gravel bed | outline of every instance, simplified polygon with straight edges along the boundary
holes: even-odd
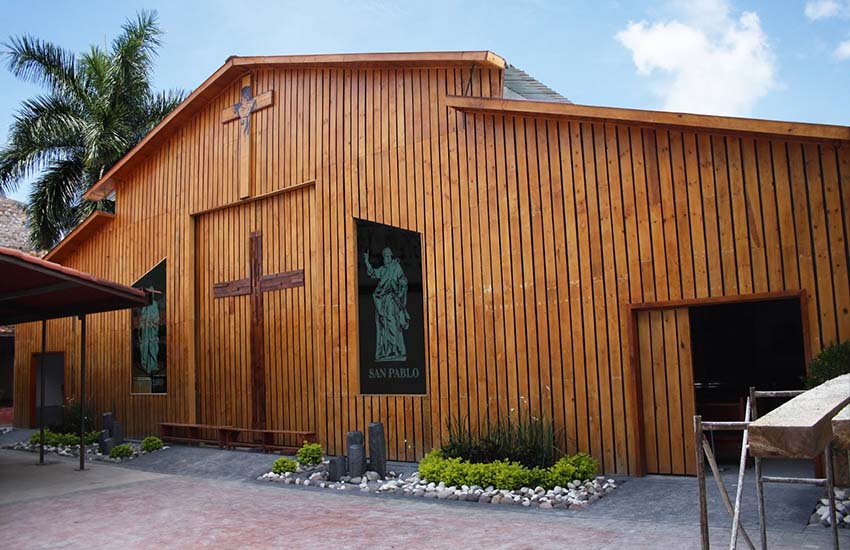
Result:
[[[845,489],[835,489],[836,503],[836,515],[837,525],[842,528],[850,528],[850,488]],[[829,502],[827,498],[823,498],[818,501],[814,513],[810,516],[809,525],[822,525],[826,527],[831,526],[831,521],[829,509]]]
[[[492,486],[446,486],[444,482],[436,483],[420,479],[418,471],[406,477],[389,472],[384,480],[377,472],[368,471],[361,477],[344,476],[337,482],[328,481],[327,462],[323,464],[307,468],[299,468],[297,472],[280,474],[269,472],[258,477],[257,480],[343,491],[355,491],[374,494],[390,494],[427,499],[465,501],[491,505],[515,505],[530,508],[580,510],[605,497],[617,488],[616,480],[598,476],[591,480],[570,482],[566,487],[558,487],[548,490],[538,486],[534,488],[526,487],[512,491],[496,489]]]
[[[132,457],[124,458],[110,458],[108,455],[104,455],[100,452],[98,443],[90,444],[86,446],[86,455],[88,460],[91,460],[114,463],[120,463],[130,461],[137,457],[148,453],[149,452],[141,450],[141,442],[125,441],[133,449],[133,453]],[[45,453],[52,453],[60,456],[71,457],[79,457],[79,445],[64,446],[62,445],[55,446],[45,445],[44,449]],[[39,452],[39,444],[30,444],[29,441],[22,441],[13,444],[4,446],[3,448],[36,453]],[[162,450],[166,450],[170,446],[163,446]]]

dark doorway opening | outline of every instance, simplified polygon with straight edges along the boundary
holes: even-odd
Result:
[[[61,425],[63,421],[65,394],[64,371],[64,353],[60,352],[44,353],[44,379],[45,383],[44,392],[44,426],[55,427]],[[32,356],[31,364],[33,375],[31,379],[33,384],[32,393],[33,397],[32,420],[33,427],[38,427],[38,409],[41,404],[41,379],[42,373],[39,365],[42,354],[35,352]]]
[[[7,408],[11,407],[13,403],[14,387],[14,352],[15,334],[13,328],[0,326],[0,408]],[[0,426],[5,425],[3,419],[0,417]]]
[[[708,421],[739,421],[744,419],[745,407],[750,385],[760,390],[782,390],[801,389],[805,368],[804,335],[799,297],[766,301],[756,301],[692,307],[689,312],[691,329],[692,357],[695,388],[696,412]],[[738,462],[740,455],[740,433],[716,432],[714,436],[714,449],[720,462]],[[764,414],[779,405],[783,400],[759,399],[759,414]]]

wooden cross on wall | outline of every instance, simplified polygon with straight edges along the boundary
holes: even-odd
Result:
[[[266,429],[266,419],[264,335],[264,292],[304,286],[304,269],[266,275],[262,275],[262,235],[258,232],[251,232],[249,239],[249,277],[232,281],[214,284],[213,295],[215,299],[238,296],[250,295],[250,308],[251,312],[250,327],[251,374],[252,388],[252,428],[257,429]]]
[[[273,105],[273,94],[271,90],[265,92],[256,97],[252,97],[251,75],[245,75],[242,79],[242,85],[240,94],[241,100],[230,108],[223,111],[221,117],[222,124],[238,119],[240,128],[238,142],[238,153],[239,157],[238,178],[239,200],[251,197],[253,146],[250,129],[251,116],[253,113]]]

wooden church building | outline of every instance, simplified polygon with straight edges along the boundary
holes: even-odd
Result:
[[[827,345],[850,338],[850,128],[844,127],[573,105],[491,52],[471,52],[232,57],[88,191],[88,200],[114,199],[115,214],[96,212],[47,254],[47,259],[115,281],[160,292],[148,308],[89,317],[88,385],[95,412],[113,411],[132,437],[156,434],[160,421],[314,431],[328,454],[342,454],[346,432],[383,421],[391,459],[415,460],[440,443],[451,418],[477,425],[524,413],[552,420],[563,452],[589,451],[607,473],[693,473],[692,416],[741,420],[746,388],[799,388],[810,357]],[[22,325],[16,343],[14,419],[18,426],[33,426],[37,358],[42,346],[39,326]],[[61,392],[67,399],[79,394],[79,320],[65,319],[48,323],[47,351],[62,373]]]

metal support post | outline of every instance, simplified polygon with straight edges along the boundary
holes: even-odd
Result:
[[[824,453],[826,464],[826,486],[828,493],[828,500],[830,517],[830,521],[833,537],[835,550],[839,549],[838,529],[836,513],[836,509],[834,485],[834,478],[831,443],[826,446]]]
[[[694,429],[696,460],[696,468],[698,488],[700,515],[700,524],[701,546],[702,550],[710,550],[707,503],[706,497],[705,480],[705,468],[702,447],[703,435],[702,423],[700,414],[694,417]]]
[[[80,463],[79,467],[80,471],[85,470],[85,456],[86,452],[85,433],[85,414],[86,410],[85,403],[85,390],[86,346],[86,315],[81,315],[79,318],[81,322],[80,343],[80,412],[81,416],[80,423],[80,444],[79,448],[80,456]]]
[[[39,405],[38,418],[40,434],[39,457],[39,464],[44,465],[44,447],[45,443],[44,426],[45,381],[45,376],[44,367],[46,352],[47,324],[46,320],[42,320],[42,351],[39,360],[39,373],[40,377],[39,384],[40,400]]]
[[[737,484],[731,539],[729,549],[734,550],[737,546],[737,541],[739,526],[746,463],[746,459],[748,451],[748,425],[750,421],[750,401],[748,397],[746,405],[744,423],[747,424],[743,432],[741,454]]]
[[[764,489],[762,477],[761,458],[754,456],[755,468],[757,502],[761,547],[762,550],[767,550],[766,518],[764,502]],[[756,393],[755,387],[750,387],[749,392],[749,400],[751,416],[751,420],[755,421],[758,417]]]
[[[734,508],[723,480],[710,445],[707,440],[703,438],[702,444],[707,459],[722,499],[730,517],[734,518]],[[749,547],[753,550],[756,548],[739,519],[738,523],[742,534]]]

